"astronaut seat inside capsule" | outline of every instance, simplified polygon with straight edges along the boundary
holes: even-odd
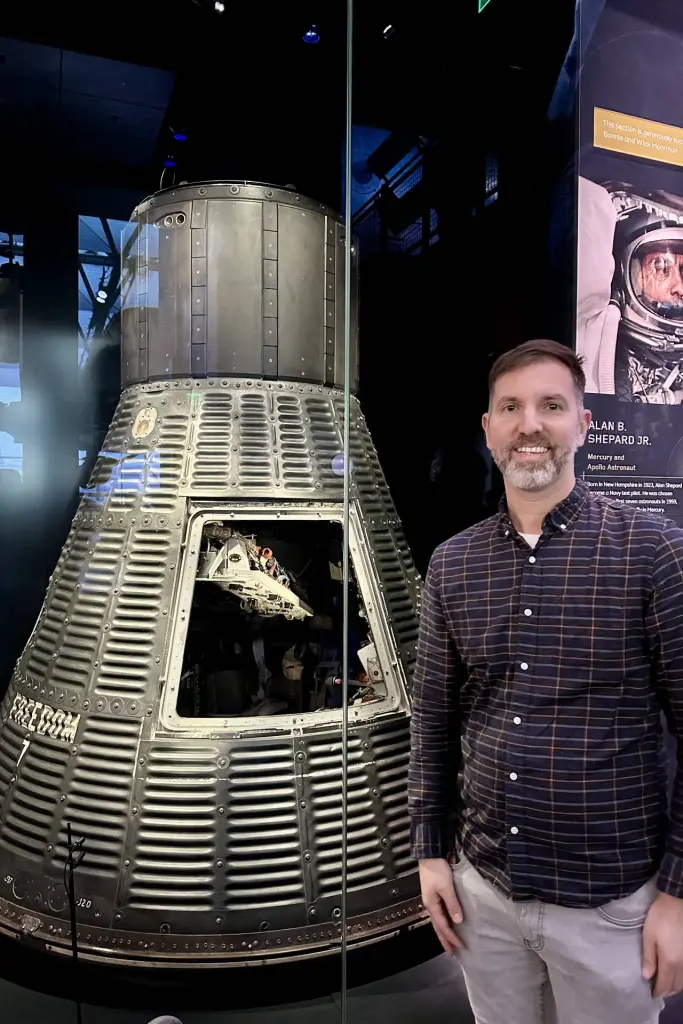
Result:
[[[267,716],[321,711],[341,706],[343,616],[342,591],[342,528],[338,522],[276,521],[272,522],[210,520],[203,525],[197,559],[176,711],[182,717]],[[363,602],[352,576],[349,587],[349,703],[380,702],[387,696]]]

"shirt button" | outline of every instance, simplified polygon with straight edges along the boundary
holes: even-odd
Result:
[[[534,564],[536,561],[536,557],[532,555],[528,558],[529,563]]]
[[[566,530],[566,524],[560,524],[560,529],[562,530]]]
[[[516,781],[518,777],[517,773],[513,772],[509,776],[512,781]]]
[[[519,831],[518,827],[514,826],[510,828],[510,831],[511,833],[517,835]]]
[[[522,662],[520,666],[523,671],[529,670],[528,669],[528,663],[524,662]]]
[[[528,608],[524,610],[524,615],[528,617],[532,615],[532,610]]]
[[[519,716],[515,716],[513,719],[514,724],[521,724],[521,719]]]
[[[505,537],[508,537],[511,531],[507,530],[505,532]]]

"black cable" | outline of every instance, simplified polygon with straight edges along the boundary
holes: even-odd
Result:
[[[74,975],[74,990],[76,994],[76,1018],[77,1024],[82,1024],[82,1008],[79,996],[78,977],[79,962],[78,957],[78,946],[74,876],[75,868],[79,866],[84,856],[83,846],[84,838],[73,841],[71,823],[67,821],[67,857],[64,868],[64,880],[70,911],[72,948]]]

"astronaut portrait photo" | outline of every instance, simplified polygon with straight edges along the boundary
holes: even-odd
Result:
[[[663,192],[643,193],[620,181],[597,184],[584,177],[579,179],[578,269],[577,292],[577,350],[584,358],[588,393],[613,395],[621,401],[652,404],[677,405],[683,401],[683,197]]]

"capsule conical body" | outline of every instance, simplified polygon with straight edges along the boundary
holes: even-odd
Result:
[[[349,744],[343,751],[340,673],[343,638],[341,560],[344,512],[344,231],[332,212],[289,192],[243,183],[206,183],[162,192],[136,209],[123,250],[122,397],[53,575],[38,621],[13,675],[0,712],[0,926],[52,947],[70,945],[69,911],[64,883],[68,823],[83,843],[83,860],[76,872],[79,949],[88,959],[192,965],[306,956],[338,948],[341,931],[342,829],[347,828],[348,935],[357,940],[388,935],[422,917],[416,869],[409,852],[406,781],[409,741],[409,686],[416,645],[420,583],[356,396],[350,394],[350,423]],[[348,818],[342,822],[342,772],[346,759]]]

